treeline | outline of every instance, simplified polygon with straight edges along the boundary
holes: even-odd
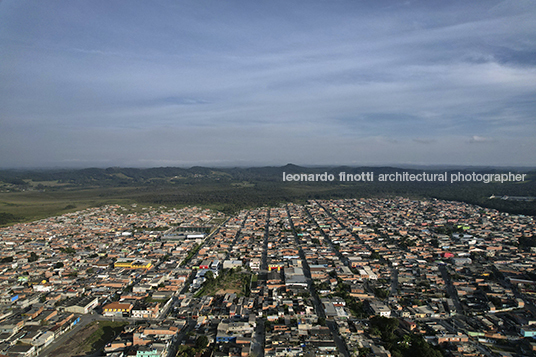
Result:
[[[407,172],[411,174],[417,174],[425,172],[430,174],[447,172],[448,174],[460,172],[469,174],[473,172],[494,174],[511,171],[528,173],[529,182],[533,182],[536,170],[523,170],[488,168],[449,170],[435,168],[427,169],[404,169],[392,167],[350,167],[346,166],[332,167],[303,167],[290,164],[280,167],[223,168],[193,167],[189,168],[171,167],[147,168],[148,169],[114,167],[105,169],[99,168],[52,170],[0,170],[0,181],[17,185],[22,185],[26,184],[24,180],[43,181],[57,181],[63,183],[70,183],[78,185],[85,185],[89,184],[103,186],[123,184],[148,184],[160,180],[176,179],[178,184],[183,180],[194,179],[191,183],[206,180],[237,182],[244,181],[282,182],[282,172],[293,174],[317,174],[326,172],[335,176],[334,183],[338,183],[338,173],[343,172],[350,174],[358,174],[364,172],[374,172],[375,183],[379,183],[387,187],[405,185],[445,186],[451,184],[442,182],[416,182],[412,183],[396,182],[378,182],[378,175],[383,174],[393,174],[399,172]],[[522,192],[527,188],[519,187],[516,191]]]
[[[56,191],[95,188],[123,188],[114,192],[113,196],[119,198],[127,196],[141,203],[171,205],[209,205],[216,206],[229,213],[245,208],[276,205],[285,202],[303,202],[310,199],[330,199],[402,196],[414,198],[435,198],[465,202],[517,214],[536,215],[536,201],[514,201],[499,199],[490,199],[489,196],[536,196],[536,171],[522,171],[528,174],[523,182],[488,183],[478,182],[379,182],[379,175],[406,172],[410,174],[417,174],[425,172],[429,174],[447,172],[447,178],[452,173],[502,173],[516,170],[488,169],[461,170],[421,169],[402,169],[391,167],[324,167],[308,168],[289,164],[281,167],[231,168],[209,168],[201,167],[183,168],[169,167],[145,169],[127,168],[110,168],[104,169],[94,168],[78,170],[38,170],[30,171],[4,170],[0,171],[0,181],[20,186],[29,185],[24,181],[64,183],[61,185],[40,186],[33,189],[45,189],[49,192]],[[282,178],[283,172],[293,174],[318,174],[326,172],[334,175],[335,179],[331,182],[284,182]],[[374,182],[340,182],[337,175],[341,172],[356,174],[367,172],[374,172]]]
[[[19,221],[20,219],[20,218],[10,213],[2,212],[0,212],[0,226],[5,225],[10,223]]]

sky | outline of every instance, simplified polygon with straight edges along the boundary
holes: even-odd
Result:
[[[536,0],[498,1],[414,1],[304,0],[108,1],[50,1],[2,0],[0,4],[0,168],[214,166],[315,165],[411,165],[536,166]]]

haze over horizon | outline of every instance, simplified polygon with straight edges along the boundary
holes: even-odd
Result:
[[[211,166],[281,166],[290,162],[300,165],[415,165],[536,166],[536,2],[528,0],[510,1],[330,1],[272,1],[268,2],[222,1],[128,1],[68,1],[48,2],[3,0],[0,5],[0,168]]]

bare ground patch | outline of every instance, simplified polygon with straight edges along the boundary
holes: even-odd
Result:
[[[96,331],[99,329],[99,325],[96,323],[91,323],[83,328],[62,345],[55,350],[49,354],[56,357],[70,357],[78,355],[84,355],[85,353],[82,349],[82,345],[84,341]]]
[[[232,293],[236,294],[240,293],[241,290],[239,289],[218,289],[220,290],[216,291],[215,295],[224,295],[228,293]]]

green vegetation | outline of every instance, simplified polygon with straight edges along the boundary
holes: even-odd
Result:
[[[393,333],[398,327],[399,321],[395,318],[390,318],[378,316],[375,316],[369,320],[370,324],[370,334],[381,336],[383,341],[392,341],[395,337]]]
[[[16,222],[20,220],[20,218],[10,213],[2,212],[0,212],[0,226],[8,224],[12,222]]]
[[[357,349],[358,355],[359,356],[367,356],[371,355],[372,351],[370,348],[366,347],[362,347]]]
[[[371,259],[381,259],[381,254],[380,256],[379,252],[375,251],[373,251],[370,256]]]
[[[181,262],[180,266],[185,266],[193,257],[199,250],[201,248],[202,244],[198,244],[191,250],[189,252],[186,258]]]
[[[198,350],[202,350],[206,348],[208,345],[209,340],[208,339],[206,336],[202,335],[203,336],[199,336],[196,341],[196,347]]]
[[[532,237],[525,237],[524,235],[520,237],[518,241],[519,243],[519,247],[525,250],[527,250],[531,248],[532,247],[536,247],[536,239]]]
[[[337,296],[341,298],[346,302],[346,306],[355,317],[359,318],[363,318],[367,317],[364,309],[363,302],[351,296],[348,290],[349,288],[342,280],[338,278],[338,283],[335,290],[334,296]],[[317,291],[321,290],[328,289],[329,285],[326,281],[314,286]]]
[[[463,232],[463,228],[456,226],[455,226],[451,223],[449,223],[443,226],[439,226],[434,228],[434,231],[439,234],[449,235],[449,236],[453,234],[454,233],[459,233]],[[436,239],[436,244],[438,244],[437,240]]]
[[[100,350],[103,347],[122,331],[124,326],[128,324],[125,322],[98,321],[98,325],[99,325],[98,329],[94,332],[81,344],[80,349],[81,351],[86,353]]]
[[[390,350],[393,357],[442,357],[443,354],[439,348],[435,348],[430,344],[425,341],[422,335],[413,334],[404,336],[401,340],[397,341],[396,344],[390,346]]]
[[[195,347],[183,345],[179,346],[178,351],[176,355],[178,357],[182,357],[182,356],[186,357],[198,355],[196,354],[201,353],[208,347],[208,339],[206,336],[202,335],[197,338],[195,343]]]
[[[70,203],[75,201],[77,210],[109,204],[128,204],[136,202],[120,188],[110,188],[106,189],[76,189],[68,190],[64,189],[51,192],[30,191],[18,192],[0,192],[0,210],[9,215],[7,220],[0,220],[0,226],[22,221],[30,221],[74,211],[76,209],[68,209],[67,207]]]
[[[106,204],[165,205],[169,207],[196,205],[232,213],[241,209],[263,206],[272,206],[289,201],[300,203],[310,199],[332,199],[358,197],[401,196],[416,198],[435,198],[461,201],[513,213],[536,215],[535,201],[517,201],[488,198],[492,195],[501,196],[527,196],[536,197],[536,172],[529,172],[524,183],[499,183],[463,182],[452,184],[448,182],[341,182],[282,182],[282,173],[333,173],[336,177],[343,171],[350,174],[371,171],[374,175],[395,173],[402,170],[388,167],[370,167],[309,168],[287,165],[283,167],[235,168],[162,168],[142,169],[120,168],[71,170],[48,170],[34,171],[0,170],[0,226],[19,221],[28,221]],[[482,173],[497,173],[502,171],[494,169],[473,170]],[[403,169],[409,173],[422,173],[422,170]],[[439,173],[445,170],[426,170],[427,173]]]
[[[141,226],[135,226],[132,228],[139,230],[157,231],[163,232],[168,230],[172,227],[167,226],[153,227],[149,228]]]
[[[212,272],[208,271],[205,275],[206,280],[201,289],[196,293],[196,297],[207,295],[215,295],[219,290],[224,291],[233,292],[240,296],[249,296],[250,291],[249,287],[251,279],[251,274],[238,268],[222,270],[218,276],[214,278]]]
[[[33,262],[37,261],[38,257],[38,256],[35,252],[31,252],[30,255],[29,259],[28,257],[28,262]]]
[[[389,291],[388,289],[376,288],[375,287],[374,292],[375,296],[380,299],[386,299],[389,295]]]
[[[370,325],[369,332],[371,335],[380,336],[382,341],[387,349],[391,352],[392,356],[401,357],[441,357],[443,354],[439,349],[434,347],[425,341],[423,337],[415,334],[398,336],[395,333],[399,324],[399,319],[375,316],[369,320]]]

